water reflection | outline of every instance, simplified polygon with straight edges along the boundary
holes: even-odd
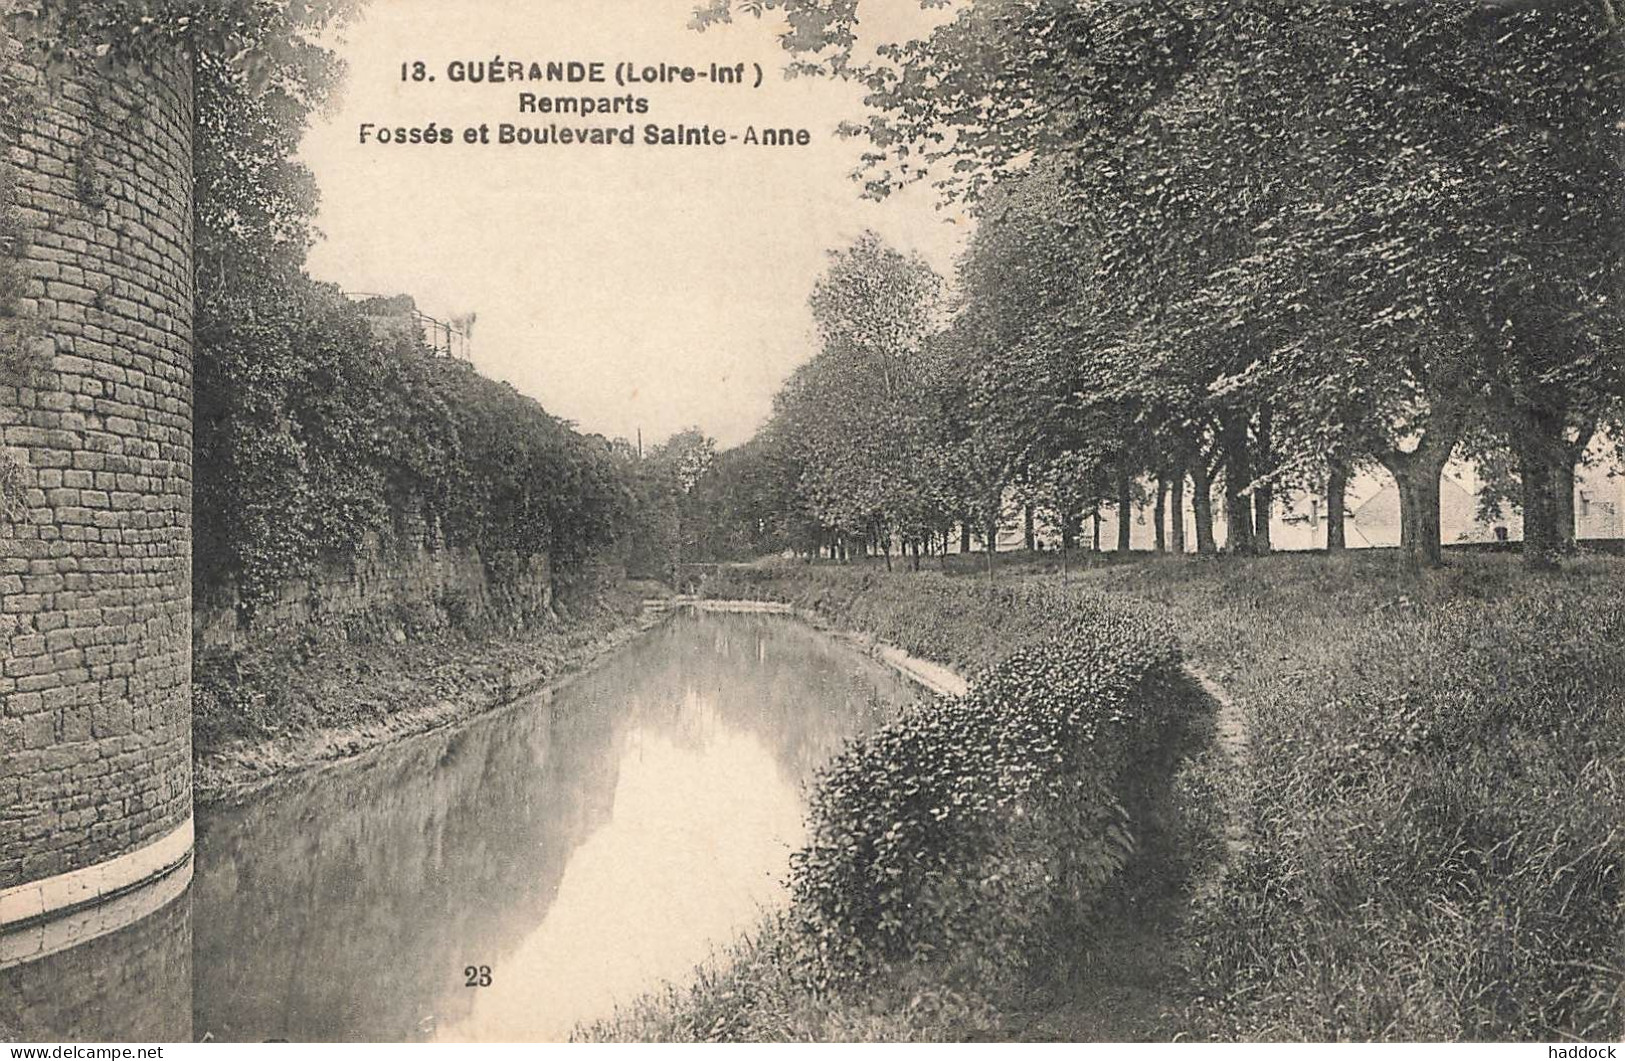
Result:
[[[698,745],[678,743],[656,730],[636,733],[621,759],[610,822],[584,841],[571,857],[545,919],[497,969],[492,988],[473,994],[473,1012],[440,1033],[445,1040],[488,1041],[566,1037],[577,1015],[608,1012],[616,998],[633,997],[642,986],[685,974],[711,941],[723,940],[778,894],[779,874],[800,828],[800,800],[760,738],[728,729],[707,701],[690,695],[684,717],[695,720],[704,737]]]
[[[221,1040],[552,1039],[663,978],[678,978],[776,897],[791,849],[800,841],[802,781],[882,704],[905,700],[913,690],[880,666],[780,616],[680,616],[596,671],[561,690],[449,734],[431,735],[290,784],[246,806],[199,817],[198,868],[193,888],[194,1030]],[[464,968],[490,965],[491,987],[465,987]]]
[[[190,904],[185,894],[169,899],[165,882],[152,889],[164,901],[156,911],[121,929],[32,962],[0,970],[0,1038],[27,1042],[183,1042],[192,1039],[192,962]]]

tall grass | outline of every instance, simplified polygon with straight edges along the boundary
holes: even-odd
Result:
[[[1281,557],[1252,561],[1150,564],[1092,572],[1088,589],[1165,606],[1191,656],[1217,673],[1248,712],[1253,751],[1241,782],[1253,840],[1250,854],[1192,920],[1190,939],[1199,993],[1188,1014],[1194,1030],[1215,1038],[1493,1040],[1613,1039],[1625,1030],[1625,562],[1594,558],[1556,576],[1529,576],[1504,557],[1463,557],[1441,572],[1408,573],[1381,557]]]

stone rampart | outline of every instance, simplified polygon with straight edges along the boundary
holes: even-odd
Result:
[[[193,104],[190,63],[180,54],[156,62],[144,72],[104,79],[87,65],[49,79],[10,52],[0,58],[11,85],[24,95],[0,130],[0,161],[10,167],[3,268],[9,277],[0,363],[0,442],[7,501],[0,509],[0,925],[35,891],[23,887],[154,848],[186,826],[191,817],[191,530],[193,251]]]

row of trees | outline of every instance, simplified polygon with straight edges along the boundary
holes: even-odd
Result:
[[[1309,489],[1329,495],[1330,546],[1340,545],[1346,482],[1362,465],[1386,468],[1401,492],[1402,547],[1424,564],[1440,560],[1439,477],[1452,455],[1478,459],[1496,490],[1522,505],[1528,561],[1549,566],[1572,541],[1574,466],[1598,432],[1620,422],[1625,346],[1625,35],[1609,0],[1538,4],[1460,0],[1239,0],[1218,6],[1195,0],[972,0],[926,39],[884,47],[866,64],[853,55],[858,5],[781,0],[748,6],[786,12],[796,68],[861,79],[869,91],[867,192],[878,197],[919,178],[976,206],[980,223],[950,288],[924,264],[866,236],[835,254],[811,301],[822,349],[786,386],[754,455],[780,494],[772,516],[784,529],[805,522],[864,540],[920,542],[956,521],[992,522],[1012,490],[1066,526],[1109,502],[1126,518],[1136,481],[1151,481],[1181,531],[1186,501],[1196,510],[1197,548],[1213,550],[1213,493],[1222,490],[1227,549],[1266,552],[1276,492]],[[720,1],[699,13],[702,24],[731,14]]]

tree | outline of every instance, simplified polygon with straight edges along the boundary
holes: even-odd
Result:
[[[917,544],[938,523],[940,491],[933,452],[937,427],[928,393],[927,340],[939,316],[942,279],[921,259],[899,253],[870,232],[832,255],[809,300],[821,343],[820,351],[794,374],[776,401],[774,427],[801,467],[801,489],[814,515],[826,526],[857,541],[876,540],[889,562],[894,535]]]
[[[793,68],[861,79],[872,115],[850,130],[871,140],[864,187],[871,196],[929,177],[945,196],[976,199],[1047,158],[1088,210],[1078,215],[1093,264],[1071,327],[1106,352],[1103,390],[1138,400],[1135,422],[1153,440],[1174,423],[1221,444],[1232,552],[1266,546],[1274,483],[1369,455],[1393,472],[1403,497],[1402,544],[1415,561],[1439,563],[1438,475],[1472,424],[1494,419],[1523,443],[1528,496],[1555,498],[1549,470],[1579,443],[1592,410],[1618,393],[1619,246],[1621,33],[1609,0],[1535,6],[1477,2],[1328,4],[1244,0],[1221,6],[1175,0],[1130,4],[1052,0],[973,0],[924,40],[883,46],[872,62],[853,58],[858,1],[766,0],[745,8],[785,13]],[[698,14],[699,25],[731,16],[731,5],[714,1]],[[1553,502],[1536,505],[1536,528],[1549,525]]]

